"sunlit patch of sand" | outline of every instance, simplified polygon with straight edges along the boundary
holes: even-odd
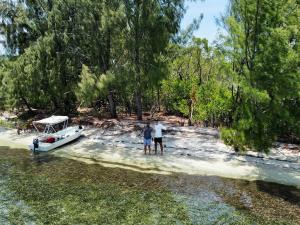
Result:
[[[130,149],[118,147],[110,147],[86,141],[85,143],[79,143],[73,146],[67,146],[52,153],[57,156],[61,156],[89,163],[96,163],[108,167],[115,167],[124,168],[145,173],[169,174],[174,173],[184,173],[192,175],[197,175],[218,176],[230,178],[250,180],[262,180],[291,185],[300,187],[300,173],[296,171],[285,170],[273,166],[250,164],[236,160],[225,161],[221,158],[217,160],[205,160],[189,157],[179,157],[167,153],[163,156],[157,155],[144,155],[143,150],[137,149]]]
[[[142,143],[140,143],[140,138],[134,133],[116,137],[109,135],[99,135],[100,138],[92,138],[96,131],[94,130],[87,130],[89,138],[85,138],[55,150],[49,153],[57,156],[64,157],[84,162],[90,164],[99,164],[106,167],[127,169],[144,173],[168,174],[177,173],[184,173],[192,175],[197,175],[218,176],[230,178],[250,180],[262,180],[295,186],[300,188],[300,171],[291,167],[296,165],[288,162],[283,163],[278,161],[274,163],[274,159],[270,165],[268,159],[264,160],[254,158],[250,160],[246,158],[233,156],[229,148],[218,140],[210,135],[201,134],[194,137],[191,133],[185,135],[191,139],[170,136],[167,145],[166,151],[163,156],[157,155],[144,155]],[[9,130],[0,130],[0,146],[8,146],[16,148],[26,148],[34,136],[33,134],[21,135],[16,135],[15,131]],[[198,147],[198,149],[194,149],[193,146]]]

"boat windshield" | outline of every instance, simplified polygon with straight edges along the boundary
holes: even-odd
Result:
[[[48,134],[56,133],[57,131],[50,125],[46,125],[46,126],[43,133]]]
[[[44,129],[43,133],[48,134],[52,134],[62,130],[66,128],[67,128],[67,121],[65,121],[65,122],[52,125],[46,125]]]

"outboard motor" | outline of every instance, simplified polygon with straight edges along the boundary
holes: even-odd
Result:
[[[35,152],[35,149],[39,148],[39,140],[38,139],[34,139],[33,142],[33,152]]]

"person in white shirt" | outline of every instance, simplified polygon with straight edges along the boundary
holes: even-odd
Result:
[[[162,130],[166,130],[166,127],[159,123],[158,119],[156,122],[155,128],[154,126],[155,133],[154,138],[155,150],[155,154],[157,154],[157,143],[161,144],[160,145],[161,153],[161,155],[163,155],[163,151],[162,134]]]

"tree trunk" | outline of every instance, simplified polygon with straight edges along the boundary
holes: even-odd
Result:
[[[110,68],[111,47],[111,32],[110,28],[108,28],[106,34],[106,42],[105,57],[103,60],[103,70],[105,74]],[[107,97],[109,102],[110,113],[112,118],[117,118],[116,104],[114,99],[113,96],[113,92],[112,88],[109,88],[108,95]]]
[[[112,118],[117,118],[116,107],[115,102],[113,98],[113,91],[111,90],[109,90],[108,99],[110,107],[110,113]]]
[[[141,95],[138,91],[136,94],[136,101],[137,113],[136,111],[137,115],[137,118],[138,120],[142,120],[142,106]]]
[[[215,128],[215,114],[213,112],[212,117],[212,127]]]
[[[135,25],[135,34],[134,38],[135,40],[134,55],[135,67],[136,77],[135,75],[136,83],[136,108],[137,118],[138,120],[142,120],[142,106],[141,79],[140,57],[140,26],[139,22],[140,12],[140,1],[136,1],[135,4],[136,4]]]
[[[26,106],[29,112],[32,114],[33,112],[29,104],[25,98],[23,97],[21,97],[22,100]]]
[[[58,102],[54,96],[52,96],[51,98],[52,104],[53,102],[54,109],[52,109],[52,106],[51,109],[52,110],[56,110],[60,108],[59,106],[59,103]]]
[[[140,50],[136,49],[135,54],[136,73],[136,106],[136,110],[137,118],[138,120],[142,120],[142,100],[141,79],[140,68],[139,55],[139,51]]]
[[[188,126],[193,126],[193,101],[191,98],[188,102],[189,111]]]
[[[160,104],[160,88],[158,85],[157,92],[157,101],[159,113],[161,111]]]
[[[127,112],[131,118],[132,110],[130,101],[127,101],[126,104]]]

